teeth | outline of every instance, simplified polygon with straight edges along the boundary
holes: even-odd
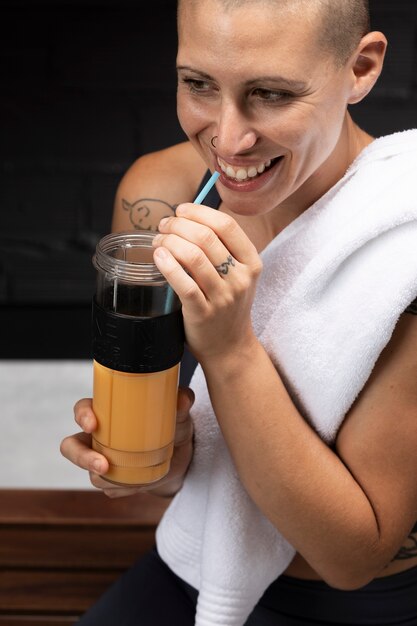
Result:
[[[248,178],[248,173],[246,169],[240,168],[236,173],[236,178],[239,180],[246,180],[247,176]]]
[[[249,178],[254,178],[265,171],[265,169],[271,166],[271,160],[266,161],[258,166],[251,166],[247,169],[241,166],[236,170],[231,166],[227,164],[218,158],[217,160],[219,165],[221,169],[228,177],[236,179],[236,180],[243,181]]]

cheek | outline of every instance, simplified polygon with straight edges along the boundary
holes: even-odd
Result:
[[[209,117],[205,108],[198,104],[188,97],[178,94],[177,97],[177,114],[180,125],[189,138],[197,134],[203,130],[209,122]]]
[[[283,125],[283,130],[282,137],[289,149],[293,151],[302,151],[315,152],[326,148],[335,142],[340,132],[344,117],[344,112],[341,107],[329,106],[326,104],[318,107],[315,106],[303,108],[293,111]]]
[[[305,148],[310,143],[317,140],[320,131],[318,130],[317,121],[315,118],[315,112],[309,108],[299,107],[295,107],[286,111],[284,115],[281,114],[278,121],[275,121],[275,134],[278,143],[292,152],[296,152]]]

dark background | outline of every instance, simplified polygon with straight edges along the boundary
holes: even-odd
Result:
[[[0,358],[88,358],[90,354],[90,305],[95,279],[91,258],[97,240],[109,231],[114,193],[124,171],[141,154],[165,147],[184,138],[176,119],[175,104],[175,53],[176,49],[175,0],[74,0],[36,1],[2,0],[0,4]],[[353,117],[375,136],[417,126],[417,9],[415,0],[371,0],[373,28],[383,30],[389,38],[390,45],[384,73],[377,87],[365,102],[352,108]]]

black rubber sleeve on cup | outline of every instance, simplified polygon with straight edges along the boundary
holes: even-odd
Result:
[[[180,362],[184,349],[184,332],[183,319],[181,310],[165,315],[152,318],[137,318],[104,310],[94,299],[92,310],[92,340],[93,358],[99,363],[108,368],[129,373],[150,373],[168,369]]]

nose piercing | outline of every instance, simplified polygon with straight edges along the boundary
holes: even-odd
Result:
[[[215,141],[218,137],[219,136],[213,136],[210,141],[211,144],[213,148],[216,148]]]

